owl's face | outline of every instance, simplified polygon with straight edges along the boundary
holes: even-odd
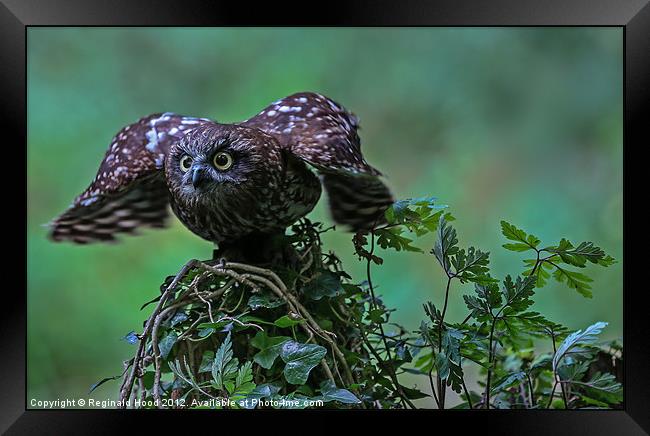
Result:
[[[172,147],[165,163],[166,179],[171,192],[178,200],[190,203],[225,200],[224,196],[233,195],[249,188],[257,188],[261,185],[272,183],[274,172],[278,171],[275,160],[280,160],[278,145],[275,139],[259,130],[235,125],[226,125],[211,123],[192,130],[180,141]]]

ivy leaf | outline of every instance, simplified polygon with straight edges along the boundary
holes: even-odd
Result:
[[[291,327],[301,323],[305,320],[301,318],[297,319],[296,318],[289,315],[284,315],[276,320],[273,324],[278,327],[283,328]]]
[[[313,406],[313,401],[320,400],[317,398],[310,398],[300,394],[293,392],[287,395],[277,395],[271,398],[274,402],[272,407],[278,409],[304,409],[308,407]]]
[[[349,391],[345,389],[340,389],[336,387],[334,383],[330,380],[326,380],[320,384],[321,397],[318,399],[322,399],[324,403],[325,402],[336,401],[345,404],[357,404],[361,402],[356,396]]]
[[[285,364],[284,375],[287,382],[297,385],[301,385],[305,383],[311,370],[317,365],[326,354],[326,349],[322,346],[311,344],[303,344],[290,340],[283,344],[280,355]]]
[[[273,308],[278,307],[284,304],[286,304],[283,300],[279,299],[273,299],[266,295],[254,294],[249,299],[247,304],[251,309],[255,310],[259,308]]]
[[[177,340],[178,336],[175,331],[171,330],[158,342],[158,347],[160,352],[163,359],[167,359],[168,356]]]
[[[265,384],[258,385],[250,392],[246,395],[245,399],[239,400],[238,405],[243,408],[248,409],[254,409],[257,405],[260,400],[264,398],[268,398],[273,396],[277,394],[280,390],[281,386],[274,384],[269,384],[265,383]]]
[[[284,336],[270,337],[264,332],[260,331],[252,338],[251,343],[252,346],[260,350],[253,358],[257,364],[266,369],[270,369],[276,359],[280,354],[283,344],[292,339]]]
[[[526,373],[522,371],[520,371],[508,375],[498,382],[491,391],[493,395],[494,394],[507,389],[511,387],[520,383],[527,378]]]
[[[340,276],[333,272],[325,270],[304,285],[302,291],[307,297],[313,300],[319,300],[324,297],[334,297],[339,295],[342,293],[343,289]]]
[[[183,311],[179,311],[171,318],[170,322],[170,326],[173,327],[179,324],[180,324],[188,319],[188,315],[184,312]]]
[[[420,390],[406,387],[407,386],[400,386],[401,390],[403,391],[405,396],[409,399],[420,399],[430,397],[430,395],[422,392]]]

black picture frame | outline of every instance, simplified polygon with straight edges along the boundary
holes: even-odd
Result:
[[[647,124],[641,113],[650,101],[650,6],[647,0],[548,0],[543,2],[531,0],[453,1],[374,1],[370,5],[361,1],[329,2],[312,5],[305,3],[246,3],[189,0],[183,1],[163,0],[69,1],[2,0],[0,4],[0,74],[3,132],[15,134],[15,138],[4,140],[5,150],[24,144],[26,161],[26,50],[27,28],[31,26],[243,26],[274,25],[364,26],[621,26],[624,32],[624,220],[628,236],[631,205],[636,185],[630,182],[630,156],[648,143],[642,134]],[[555,410],[501,411],[359,411],[359,416],[365,421],[405,414],[402,426],[414,418],[423,418],[431,422],[431,431],[439,431],[459,421],[489,429],[489,434],[604,434],[629,435],[650,432],[650,380],[646,356],[649,330],[642,301],[645,289],[632,286],[629,265],[624,271],[624,410],[592,410],[570,411]],[[139,418],[143,413],[135,411],[59,410],[26,410],[26,285],[4,289],[1,323],[2,340],[0,402],[0,430],[13,434],[40,432],[60,434],[118,431],[133,427],[126,420]],[[155,415],[155,419],[170,418],[185,428],[188,420],[205,419],[214,426],[224,419],[210,413],[150,411],[144,414]],[[273,416],[286,421],[286,412],[256,411],[264,416],[259,421],[264,422]],[[27,279],[26,257],[12,255],[19,244],[4,248],[4,253],[25,262],[24,284]],[[632,259],[630,237],[624,240],[624,258]],[[16,269],[5,269],[5,274],[21,278]],[[302,411],[303,416],[307,413],[327,414],[333,411]],[[16,223],[27,232],[25,221]],[[22,191],[13,188],[12,193],[18,197]],[[23,204],[18,199],[10,204]],[[343,413],[348,417],[356,413]]]

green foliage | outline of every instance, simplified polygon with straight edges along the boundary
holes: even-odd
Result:
[[[508,239],[518,242],[505,244],[502,246],[510,251],[522,252],[531,250],[536,253],[537,259],[525,259],[524,264],[530,268],[523,273],[537,276],[536,288],[543,287],[551,276],[558,282],[566,284],[570,289],[574,289],[585,297],[592,298],[591,285],[592,279],[584,273],[572,270],[567,267],[585,268],[587,262],[607,267],[617,262],[613,258],[591,242],[581,242],[576,248],[569,240],[562,238],[557,246],[549,246],[541,249],[537,248],[541,242],[537,237],[528,234],[524,231],[505,221],[501,221],[502,234]],[[550,254],[544,257],[544,253]]]
[[[230,383],[232,387],[231,381],[236,375],[238,367],[238,360],[233,358],[233,353],[231,347],[231,335],[229,332],[224,341],[217,350],[212,365],[211,373],[214,380],[213,386],[218,390],[223,388],[226,383]]]
[[[157,344],[163,364],[146,367],[141,376],[145,390],[139,395],[186,400],[180,407],[239,408],[271,407],[278,408],[334,407],[341,408],[415,408],[415,401],[432,397],[439,408],[448,408],[449,397],[456,394],[457,408],[547,408],[620,407],[623,389],[613,370],[595,364],[600,361],[620,361],[621,347],[614,345],[603,360],[604,348],[598,345],[598,336],[608,323],[600,322],[574,332],[533,310],[535,294],[551,275],[588,297],[588,276],[583,273],[588,265],[609,266],[615,261],[590,241],[575,246],[563,237],[558,245],[541,248],[541,239],[503,220],[501,232],[509,241],[503,248],[516,253],[533,252],[536,258],[525,260],[526,270],[497,279],[490,273],[490,253],[475,247],[462,248],[450,213],[432,197],[398,201],[386,211],[386,224],[368,232],[358,232],[352,240],[357,256],[367,264],[365,281],[354,282],[333,253],[323,254],[320,244],[321,225],[305,219],[294,226],[287,240],[306,264],[274,271],[225,264],[215,269],[202,263],[180,281],[171,303],[158,301],[159,309],[174,304],[174,309],[160,324]],[[391,321],[391,311],[375,292],[370,267],[384,264],[377,249],[415,252],[422,256],[425,251],[412,244],[418,236],[435,235],[430,261],[439,264],[446,276],[442,301],[424,303],[424,316],[418,331],[410,331]],[[468,313],[462,322],[449,321],[450,294],[460,291]],[[405,373],[416,375],[429,383],[429,393],[403,383]],[[481,376],[476,386],[467,386],[466,366],[475,366]],[[155,373],[171,372],[172,378],[158,383]],[[540,343],[552,345],[553,353],[536,352]],[[223,404],[204,403],[217,397],[229,400]],[[127,338],[148,338],[131,332]],[[163,392],[156,394],[156,382]],[[230,274],[219,274],[234,267]]]
[[[282,344],[280,356],[286,364],[284,371],[284,375],[288,383],[297,385],[301,385],[305,383],[310,372],[320,361],[326,355],[326,350],[324,347],[317,345],[301,344],[290,340]]]
[[[428,375],[438,408],[445,407],[446,385],[466,400],[459,407],[535,408],[557,406],[553,401],[558,382],[562,387],[562,399],[573,407],[614,407],[621,402],[620,384],[612,374],[597,374],[585,380],[597,348],[591,348],[605,323],[597,323],[585,330],[569,334],[568,329],[531,310],[536,290],[544,286],[551,276],[587,297],[591,297],[590,276],[570,268],[584,269],[588,263],[607,267],[616,261],[591,242],[583,242],[575,246],[564,237],[556,246],[541,247],[542,240],[506,221],[501,221],[502,235],[511,242],[502,245],[507,250],[520,253],[533,252],[536,258],[523,260],[528,269],[519,274],[506,276],[501,283],[490,275],[489,253],[474,247],[460,248],[458,234],[450,222],[454,218],[435,207],[433,198],[398,201],[386,213],[387,225],[372,232],[383,240],[379,247],[405,250],[403,232],[408,231],[420,236],[433,232],[436,237],[431,253],[447,275],[447,282],[441,312],[432,301],[423,306],[429,322],[423,321],[415,338],[420,340],[422,355],[415,362],[415,373]],[[446,320],[450,288],[455,279],[461,285],[472,282],[473,293],[462,295],[469,314],[461,324],[453,324]],[[477,364],[487,379],[481,383],[483,394],[467,391],[462,367],[468,362]],[[535,355],[534,342],[547,338],[554,343],[564,338],[556,353]],[[370,261],[375,254],[372,250],[364,252],[366,243],[357,248],[358,255]],[[367,243],[367,238],[357,238]],[[567,398],[570,389],[572,396]]]

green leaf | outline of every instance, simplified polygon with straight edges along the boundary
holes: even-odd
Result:
[[[523,243],[506,243],[501,246],[511,251],[520,252],[522,252],[527,251],[532,249],[530,245]]]
[[[340,295],[343,291],[343,289],[340,276],[333,272],[325,270],[304,285],[302,291],[307,297],[313,300],[319,300],[324,297],[334,297]]]
[[[403,233],[403,229],[398,227],[390,227],[392,228],[380,229],[375,231],[377,245],[384,249],[391,248],[400,251],[423,252],[421,249],[412,245],[413,240],[401,235]]]
[[[584,389],[589,396],[593,397],[597,400],[605,401],[607,406],[619,404],[623,401],[623,388],[622,384],[618,382],[613,374],[605,373],[606,374],[596,373],[589,381],[577,383],[575,382],[572,383],[574,387],[580,387]],[[579,395],[585,399],[583,394]]]
[[[238,370],[233,385],[227,390],[231,395],[231,399],[235,401],[242,399],[252,392],[255,387],[253,381],[252,366],[252,362],[246,361]]]
[[[400,225],[410,231],[415,232],[416,236],[421,236],[427,233],[436,231],[440,216],[444,213],[443,209],[447,207],[446,205],[435,205],[435,197],[423,197],[421,198],[401,200],[397,201],[386,210],[385,215],[387,221],[389,225]]]
[[[589,368],[589,360],[585,360],[581,362],[574,361],[570,364],[560,365],[557,369],[557,375],[559,376],[560,380],[569,382],[581,379]]]
[[[401,390],[403,391],[405,396],[409,399],[420,399],[430,397],[430,395],[422,392],[417,389],[409,388],[404,386],[400,386]]]
[[[458,241],[456,232],[454,228],[448,224],[444,216],[440,216],[437,232],[437,238],[434,244],[434,248],[430,251],[434,255],[445,271],[449,274],[451,273],[451,265],[449,257],[455,255],[458,251],[457,245]]]
[[[303,322],[304,322],[304,319],[300,318],[301,319],[296,319],[288,315],[284,315],[276,320],[274,323],[277,327],[284,328],[294,326]]]
[[[380,309],[372,309],[367,313],[366,318],[368,320],[374,323],[379,324],[384,323],[385,321],[383,317],[386,313],[387,312],[383,309],[379,308]]]
[[[215,389],[222,389],[225,383],[233,379],[237,371],[238,364],[238,360],[233,358],[231,339],[231,334],[230,331],[221,345],[220,345],[215,354],[212,367],[212,373]]]
[[[556,266],[553,276],[559,283],[565,283],[570,289],[574,289],[585,297],[592,298],[593,295],[589,283],[593,281],[591,278],[579,272],[572,271]]]
[[[256,348],[262,350],[253,356],[254,362],[266,369],[270,369],[273,364],[280,353],[284,342],[291,340],[291,338],[282,336],[274,337],[268,337],[265,332],[259,331],[251,341],[251,345]]]
[[[508,375],[498,382],[494,386],[491,391],[494,394],[503,391],[521,383],[521,382],[527,378],[526,373],[522,371],[517,372]]]
[[[542,262],[535,271],[535,274],[537,278],[535,285],[536,288],[542,288],[547,284],[548,280],[551,276],[548,271],[552,270],[554,268],[553,265],[547,262]],[[525,265],[529,268],[523,272],[523,275],[530,276],[533,271],[534,266],[538,261],[535,259],[527,259],[523,261]]]
[[[475,291],[478,296],[484,301],[484,306],[493,309],[501,306],[502,302],[502,295],[499,290],[499,286],[496,284],[485,285],[475,285]]]
[[[557,369],[569,352],[570,352],[574,355],[587,352],[583,347],[585,346],[592,345],[597,341],[599,333],[609,324],[605,322],[597,322],[583,330],[579,330],[567,336],[560,346],[558,347],[553,359],[553,370],[557,372]]]
[[[116,380],[122,378],[122,374],[116,376],[103,378],[103,379],[97,382],[92,385],[91,386],[88,392],[89,395],[91,393],[100,386],[109,381]]]
[[[322,346],[311,344],[303,344],[290,340],[283,344],[280,355],[283,361],[286,363],[284,371],[285,378],[290,384],[300,385],[305,383],[311,370],[315,367],[326,354],[326,349]]]
[[[469,247],[465,255],[465,250],[461,249],[450,259],[455,271],[455,276],[463,283],[469,282],[480,283],[488,283],[494,281],[489,275],[489,252],[483,252],[473,247]]]
[[[274,299],[266,295],[257,294],[253,294],[249,299],[247,304],[251,309],[255,310],[261,308],[273,308],[278,307],[284,304],[286,304],[283,300],[279,299]]]
[[[611,256],[607,256],[603,250],[595,245],[591,242],[582,242],[576,247],[573,246],[570,241],[563,238],[560,242],[557,247],[547,247],[546,251],[553,253],[558,254],[564,263],[579,267],[584,267],[587,261],[604,266],[608,266],[616,262]]]
[[[524,231],[509,223],[503,220],[502,219],[501,224],[502,234],[508,239],[522,244],[528,246],[528,249],[536,249],[540,242],[538,238],[533,235],[529,235]],[[524,248],[516,244],[516,249],[513,251],[526,251],[522,249]],[[504,248],[511,249],[511,248],[504,245]]]
[[[243,408],[248,409],[253,409],[257,406],[259,401],[264,398],[268,398],[274,396],[280,391],[281,387],[275,384],[265,384],[260,385],[256,386],[251,392],[246,395],[246,398],[239,400],[238,405]]]
[[[532,276],[528,276],[522,279],[519,275],[513,283],[511,276],[509,274],[504,281],[503,294],[505,301],[505,305],[508,309],[503,311],[505,316],[510,316],[516,313],[522,312],[529,308],[533,304],[533,300],[531,298],[534,294],[534,288],[536,280],[536,277]]]
[[[158,345],[161,355],[162,359],[167,359],[167,358],[178,338],[176,331],[171,330],[161,339],[159,340]]]
[[[447,385],[451,386],[455,392],[460,393],[462,388],[463,373],[461,365],[460,344],[460,340],[465,336],[462,332],[453,328],[447,328],[442,331],[441,351],[436,354],[435,361],[435,366],[438,374],[441,379],[447,381]]]
[[[180,324],[188,319],[188,315],[184,312],[183,311],[179,311],[171,318],[170,322],[170,326],[173,327],[179,324]]]
[[[318,401],[318,398],[311,398],[295,393],[289,393],[291,394],[280,396],[282,395],[277,395],[271,398],[275,402],[271,407],[278,409],[304,409],[308,407],[313,406],[314,401]]]
[[[207,350],[203,353],[201,362],[199,368],[199,373],[210,372],[211,372],[215,355],[214,351]]]
[[[321,397],[318,399],[322,399],[324,403],[325,402],[337,401],[337,402],[345,404],[357,404],[361,402],[356,396],[349,391],[345,389],[341,389],[337,388],[333,382],[328,379],[320,384]]]

